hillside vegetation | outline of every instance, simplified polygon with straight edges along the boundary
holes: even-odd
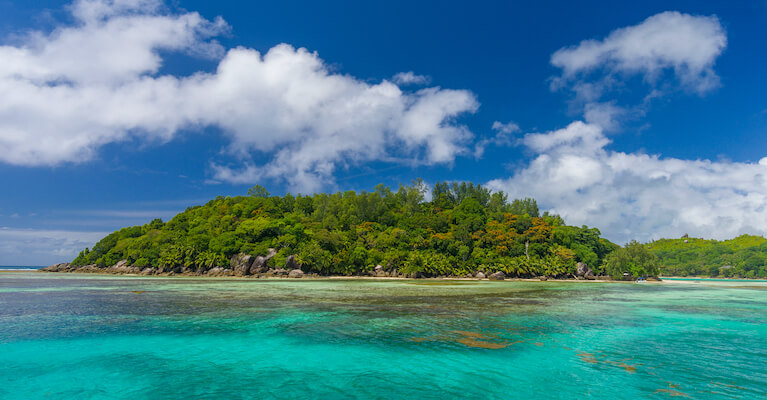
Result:
[[[652,242],[646,246],[660,259],[662,274],[666,276],[703,276],[720,277],[767,278],[767,239],[761,236],[743,235],[733,239],[722,241],[692,238],[672,239],[663,239]]]
[[[145,225],[125,228],[106,236],[91,249],[85,249],[73,262],[73,267],[94,264],[98,267],[110,266],[121,260],[140,268],[153,268],[161,272],[178,271],[202,273],[213,268],[228,268],[232,257],[242,253],[255,256],[268,254],[270,247],[278,252],[269,262],[276,266],[284,265],[286,258],[295,254],[304,271],[327,275],[352,275],[369,273],[377,265],[406,274],[426,276],[462,276],[481,271],[489,272],[500,271],[512,276],[527,277],[539,276],[562,277],[575,273],[576,262],[587,263],[597,274],[604,260],[617,246],[602,238],[596,228],[567,226],[559,216],[540,213],[534,199],[508,200],[504,193],[491,191],[479,185],[438,183],[433,187],[431,201],[425,201],[426,186],[417,180],[410,186],[400,186],[396,192],[380,184],[373,192],[349,192],[303,196],[270,196],[260,185],[251,189],[246,197],[219,197],[202,206],[190,207],[167,222],[157,219]]]

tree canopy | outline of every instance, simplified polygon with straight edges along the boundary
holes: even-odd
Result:
[[[670,276],[697,276],[753,278],[767,278],[767,239],[761,236],[743,235],[733,239],[722,241],[693,238],[663,239],[649,243],[648,248],[659,257],[663,275]]]
[[[613,279],[621,279],[625,276],[634,277],[656,277],[660,274],[658,257],[649,250],[647,246],[636,241],[631,241],[622,248],[617,249],[606,257],[605,262],[605,272],[610,275]]]
[[[309,196],[270,196],[262,186],[251,187],[246,197],[219,197],[202,206],[191,207],[165,223],[155,220],[145,225],[121,229],[105,237],[91,249],[85,249],[72,263],[76,266],[95,264],[106,267],[124,259],[139,267],[154,267],[166,272],[180,267],[202,271],[218,266],[227,266],[229,258],[238,253],[265,255],[270,247],[279,250],[272,262],[280,266],[288,255],[296,254],[304,269],[315,273],[350,275],[364,273],[378,265],[427,276],[460,276],[478,271],[502,271],[512,276],[529,277],[541,275],[564,276],[574,272],[576,262],[585,262],[597,270],[604,260],[617,246],[602,238],[596,228],[567,226],[559,215],[540,214],[536,200],[528,198],[509,201],[504,192],[493,192],[479,184],[439,182],[433,186],[431,201],[425,201],[426,187],[421,180],[409,185],[402,185],[395,191],[381,184],[371,192],[322,193]]]

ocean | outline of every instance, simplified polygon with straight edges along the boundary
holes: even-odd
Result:
[[[413,280],[280,280],[135,277],[17,272],[0,273],[0,400],[55,399],[412,399],[661,399],[674,397],[700,399],[764,399],[767,394],[767,282],[673,282],[669,283],[513,282]]]

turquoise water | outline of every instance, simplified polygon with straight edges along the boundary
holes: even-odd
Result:
[[[764,399],[767,391],[767,284],[757,282],[632,284],[608,283],[327,280],[267,280],[131,277],[16,272],[0,274],[0,399],[197,399],[308,398],[341,399],[367,398],[474,399],[624,399],[685,397],[703,399]]]
[[[4,266],[0,265],[0,271],[9,271],[30,270],[34,270],[42,268],[44,267],[39,266]]]

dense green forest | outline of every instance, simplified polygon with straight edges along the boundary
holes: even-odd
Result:
[[[566,277],[575,275],[577,262],[586,263],[594,274],[623,278],[626,273],[630,276],[658,276],[767,277],[767,238],[746,235],[727,241],[688,238],[659,240],[646,244],[632,242],[620,247],[601,237],[598,228],[567,226],[560,216],[541,213],[535,200],[528,198],[509,201],[506,195],[471,183],[438,183],[431,189],[431,201],[426,201],[426,185],[418,180],[395,191],[380,184],[373,192],[272,196],[260,185],[250,189],[247,196],[219,197],[202,206],[191,207],[167,222],[156,219],[145,225],[124,228],[105,237],[91,249],[84,249],[72,263],[75,267],[93,265],[103,269],[125,259],[129,265],[162,273],[172,272],[203,273],[214,268],[229,268],[232,257],[242,253],[254,256],[265,255],[273,248],[278,252],[268,262],[269,267],[282,268],[288,257],[294,254],[303,271],[325,275],[368,275],[376,266],[410,276],[464,276],[501,271],[513,277]]]
[[[270,196],[263,187],[255,186],[246,196],[217,198],[202,206],[190,207],[167,222],[156,219],[145,225],[125,228],[106,236],[91,249],[86,249],[72,262],[73,266],[94,265],[105,267],[124,259],[131,265],[163,271],[203,272],[216,267],[228,268],[232,256],[243,253],[255,256],[267,254],[271,247],[278,252],[269,262],[275,266],[283,266],[287,257],[295,254],[304,271],[322,274],[352,275],[370,273],[376,265],[405,274],[427,276],[463,276],[482,271],[486,273],[500,271],[511,276],[528,277],[540,276],[563,277],[575,273],[576,262],[584,262],[598,275],[606,256],[619,247],[601,237],[596,228],[567,226],[559,216],[540,213],[536,201],[528,198],[509,201],[506,195],[471,183],[438,183],[432,187],[431,201],[425,201],[426,186],[419,180],[395,191],[380,184],[371,192],[347,192],[330,194]]]
[[[767,278],[767,239],[759,236],[743,235],[734,239],[721,241],[692,238],[670,239],[663,239],[651,242],[647,246],[661,261],[663,275],[670,276],[703,276],[720,277]]]

